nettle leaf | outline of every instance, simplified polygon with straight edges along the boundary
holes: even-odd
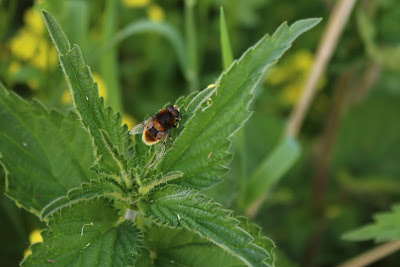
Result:
[[[100,197],[120,201],[124,201],[128,203],[131,197],[132,197],[132,193],[130,193],[128,198],[128,193],[124,191],[122,187],[112,181],[104,179],[102,179],[99,181],[93,180],[89,183],[83,183],[80,187],[74,188],[68,191],[67,195],[55,199],[43,208],[40,214],[41,219],[45,219],[61,209],[72,204]]]
[[[349,232],[343,235],[343,239],[353,241],[361,241],[373,239],[377,242],[381,242],[390,241],[400,240],[400,204],[398,204],[393,206],[392,211],[387,212],[379,213],[374,216],[375,223],[370,224]]]
[[[60,266],[132,266],[139,256],[142,245],[142,234],[138,228],[130,221],[124,221],[118,224],[117,222],[120,217],[117,210],[109,200],[101,199],[96,199],[67,207],[56,213],[49,221],[49,229],[42,231],[43,243],[36,243],[31,246],[32,254],[22,262],[22,266],[40,266],[53,263]]]
[[[91,179],[100,178],[89,170],[94,161],[93,150],[88,134],[81,126],[77,119],[76,114],[70,113],[63,115],[55,111],[49,111],[37,101],[27,102],[12,92],[7,91],[0,83],[0,161],[7,175],[6,194],[27,210],[38,214],[43,207],[54,199],[66,194],[68,189],[79,186],[83,182],[87,182]]]
[[[240,221],[233,217],[230,211],[222,209],[221,205],[213,202],[205,196],[195,190],[187,189],[177,185],[167,185],[167,186],[156,189],[145,196],[139,201],[138,206],[145,217],[159,224],[175,227],[184,227],[206,238],[232,255],[240,259],[246,264],[250,266],[271,266],[266,262],[272,258],[271,252],[253,242],[254,238],[247,232],[243,229],[239,227]]]
[[[254,89],[264,74],[282,55],[299,35],[313,27],[318,23],[321,19],[307,19],[296,22],[290,28],[286,23],[282,24],[272,36],[266,35],[254,46],[245,52],[241,58],[233,63],[228,70],[223,73],[218,80],[215,87],[211,87],[204,90],[190,102],[183,113],[185,122],[184,127],[175,141],[176,150],[170,149],[158,166],[159,170],[164,173],[171,171],[181,171],[185,175],[179,180],[181,185],[200,189],[208,187],[220,181],[220,177],[226,174],[228,170],[227,166],[232,159],[232,155],[227,152],[231,144],[230,138],[243,124],[252,113],[248,110],[249,105],[253,98]]]
[[[151,223],[149,226],[144,227],[144,251],[137,261],[135,266],[163,266],[167,265],[174,266],[200,266],[245,266],[242,262],[236,258],[230,255],[220,248],[206,239],[201,237],[198,235],[183,228],[179,229],[173,229],[166,227],[161,227]]]
[[[125,170],[127,165],[132,166],[131,162],[127,162],[128,159],[133,159],[133,145],[126,125],[121,127],[122,119],[120,113],[114,113],[111,107],[106,107],[104,98],[99,97],[98,87],[93,78],[89,68],[84,62],[80,49],[77,45],[71,46],[66,36],[54,18],[43,10],[43,16],[48,30],[58,52],[61,65],[67,81],[73,100],[74,105],[81,120],[85,128],[87,128],[93,140],[95,148],[97,159],[94,169],[100,173],[104,173],[113,177],[116,181],[121,182],[121,176],[128,189],[132,187],[131,175]]]

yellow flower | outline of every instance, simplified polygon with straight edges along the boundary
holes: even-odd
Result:
[[[13,61],[10,65],[8,70],[10,75],[13,76],[19,72],[21,68],[21,64],[19,62],[15,61]]]
[[[279,65],[273,69],[268,77],[267,83],[274,86],[278,86],[282,87],[281,97],[283,101],[287,104],[292,105],[298,102],[302,92],[304,86],[306,82],[310,71],[313,65],[314,58],[312,53],[308,51],[304,50],[300,50],[295,54],[290,57]],[[318,85],[318,89],[321,89],[324,85],[325,81],[325,77],[322,77]]]
[[[31,245],[35,243],[43,242],[43,239],[41,235],[41,230],[37,229],[36,229],[32,231],[29,236],[29,240]],[[25,258],[32,254],[32,252],[30,248],[29,248],[24,251],[24,258]]]
[[[33,8],[32,8],[28,10],[27,10],[24,15],[24,21],[26,26],[32,31],[38,34],[43,34],[45,30],[45,25],[43,21],[42,17],[39,11]]]
[[[150,0],[122,0],[123,4],[127,7],[131,8],[135,8],[147,6],[150,2]]]
[[[29,237],[30,244],[39,243],[39,242],[43,242],[43,239],[41,235],[41,230],[37,229],[36,229],[32,231]]]
[[[10,49],[13,55],[20,60],[25,61],[37,68],[44,70],[55,67],[57,63],[57,54],[55,48],[49,43],[45,34],[45,26],[39,11],[33,8],[26,11],[24,17],[25,25],[22,29],[18,31],[17,35],[10,40]]]
[[[39,88],[39,82],[36,80],[29,80],[27,83],[29,87],[33,90],[38,90]]]
[[[92,73],[93,79],[94,77],[95,82],[97,82],[99,90],[99,95],[100,97],[104,97],[105,100],[107,100],[107,88],[105,82],[100,75],[96,73]]]
[[[25,250],[24,253],[24,258],[25,258],[32,254],[31,248],[30,250],[29,248]]]
[[[57,53],[54,47],[50,46],[48,42],[43,39],[39,40],[38,41],[38,45],[37,50],[34,56],[30,61],[32,65],[43,70],[54,67],[57,63]]]
[[[292,60],[294,65],[293,64],[293,69],[297,71],[301,71],[308,72],[312,67],[314,61],[313,56],[309,51],[301,50],[294,55]]]
[[[61,100],[62,104],[67,105],[71,103],[72,101],[72,99],[68,89],[64,91],[61,97]]]
[[[125,124],[129,125],[128,126],[128,129],[132,129],[137,123],[133,117],[127,114],[123,114],[122,119],[122,125]]]
[[[13,55],[20,59],[24,60],[28,60],[32,58],[36,50],[37,46],[38,39],[36,35],[33,33],[25,29],[23,29],[11,40],[10,45],[10,49]]]
[[[268,80],[267,80],[270,85],[277,85],[285,81],[286,77],[286,74],[284,69],[280,67],[275,67],[268,76]]]
[[[163,10],[160,6],[156,5],[151,5],[147,10],[148,15],[150,20],[154,22],[159,22],[164,20],[165,15]]]
[[[298,99],[300,98],[303,86],[303,83],[293,83],[284,87],[282,93],[282,98],[285,103],[286,101],[286,104],[293,104],[297,103]]]

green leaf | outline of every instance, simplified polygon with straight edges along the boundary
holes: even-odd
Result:
[[[136,261],[136,266],[163,266],[167,265],[176,266],[196,266],[200,267],[205,266],[243,266],[243,264],[236,258],[226,253],[220,248],[207,240],[194,233],[183,228],[179,229],[173,229],[166,227],[162,227],[152,224],[144,228],[144,249],[149,253],[142,253],[137,262]]]
[[[38,214],[43,207],[55,198],[65,195],[68,190],[92,179],[98,179],[97,175],[89,170],[94,161],[93,150],[88,134],[80,125],[75,114],[71,113],[63,115],[55,111],[49,111],[38,102],[34,101],[29,103],[13,93],[8,91],[0,84],[0,161],[7,175],[7,184],[6,189],[7,195],[27,210]]]
[[[267,263],[274,267],[275,257],[276,256],[272,252],[275,248],[276,247],[273,241],[270,239],[262,235],[261,228],[255,224],[249,223],[247,218],[245,217],[237,217],[237,218],[240,222],[239,227],[243,229],[247,232],[254,238],[253,243],[271,252],[271,256],[268,260]]]
[[[243,209],[246,209],[268,193],[271,189],[287,171],[291,168],[298,158],[300,154],[300,148],[298,143],[293,137],[287,136],[275,149],[269,156],[265,158],[251,176],[244,192],[245,194],[240,202]]]
[[[133,145],[126,125],[121,127],[122,120],[120,113],[114,113],[111,107],[106,107],[104,99],[99,97],[98,87],[93,78],[89,68],[84,62],[79,46],[75,45],[71,48],[68,40],[61,28],[52,16],[43,10],[43,16],[52,39],[56,46],[59,56],[60,62],[73,98],[73,102],[79,116],[85,128],[87,128],[93,140],[96,150],[97,161],[93,169],[100,173],[104,173],[113,177],[116,181],[121,182],[121,177],[128,188],[132,188],[132,180],[129,174],[125,170],[126,165],[133,166],[126,161],[133,158]]]
[[[252,113],[248,110],[249,105],[253,98],[253,93],[255,86],[272,64],[276,62],[300,34],[316,25],[321,19],[309,19],[296,22],[290,28],[285,24],[281,25],[271,38],[267,35],[245,53],[239,60],[234,62],[228,70],[221,75],[216,84],[216,88],[208,88],[193,99],[194,104],[190,103],[183,114],[183,120],[187,120],[182,131],[175,141],[176,150],[169,150],[162,160],[159,166],[160,171],[164,173],[170,171],[181,171],[185,175],[179,181],[183,185],[200,189],[208,187],[220,181],[220,177],[228,172],[227,166],[233,156],[227,152],[231,144],[230,138],[243,124]]]
[[[49,229],[42,232],[43,243],[36,243],[31,246],[32,254],[22,262],[22,266],[42,266],[47,264],[54,263],[58,266],[132,266],[139,256],[142,243],[142,233],[129,221],[124,221],[118,224],[116,223],[120,217],[111,202],[104,199],[97,199],[92,201],[82,202],[75,205],[65,208],[53,216],[49,222]]]
[[[353,241],[360,241],[373,239],[377,242],[381,242],[390,241],[400,240],[400,204],[393,205],[392,211],[388,212],[380,213],[374,215],[375,222],[344,234],[342,237],[343,239]]]
[[[231,64],[232,64],[233,60],[233,55],[229,39],[229,36],[226,24],[223,7],[221,5],[220,10],[220,29],[221,47],[223,63],[224,70],[228,69]]]
[[[231,211],[222,209],[221,205],[213,202],[205,196],[200,194],[195,190],[186,189],[180,186],[174,185],[167,185],[151,192],[139,201],[138,206],[145,217],[150,219],[161,225],[166,225],[174,227],[184,227],[208,239],[232,255],[240,259],[246,264],[250,266],[270,266],[265,262],[272,257],[270,253],[264,248],[253,242],[254,238],[247,232],[239,227],[240,221],[231,216]]]
[[[122,188],[111,181],[105,179],[98,181],[92,181],[89,183],[83,183],[80,187],[74,188],[68,191],[67,195],[55,199],[43,208],[40,214],[41,219],[45,219],[61,209],[72,204],[95,198],[104,197],[110,199],[129,202],[129,199],[134,196],[130,192],[130,197],[128,198]]]

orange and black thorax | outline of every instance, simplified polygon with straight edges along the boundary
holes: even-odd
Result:
[[[153,122],[155,128],[159,131],[166,131],[166,130],[171,128],[175,123],[176,122],[176,118],[172,113],[165,109],[164,109],[155,115],[155,118]]]

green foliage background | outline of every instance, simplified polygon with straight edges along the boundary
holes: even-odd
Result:
[[[67,87],[58,63],[43,70],[34,65],[31,60],[21,59],[12,51],[12,40],[28,24],[23,15],[30,9],[46,9],[59,20],[72,44],[79,44],[86,62],[102,79],[107,89],[107,102],[125,118],[128,114],[137,122],[156,112],[166,103],[206,87],[218,78],[229,55],[222,58],[220,39],[220,6],[224,7],[226,27],[235,59],[267,32],[271,33],[284,21],[292,22],[306,17],[322,17],[320,25],[300,38],[264,79],[255,90],[255,99],[251,106],[254,113],[244,127],[242,140],[235,139],[231,150],[236,154],[230,171],[222,183],[206,192],[207,196],[240,214],[244,214],[248,198],[244,189],[247,182],[281,143],[286,120],[294,104],[287,101],[286,86],[301,88],[301,81],[292,78],[307,75],[294,68],[296,56],[301,50],[314,54],[326,24],[334,1],[283,1],[277,0],[197,1],[192,10],[181,1],[154,1],[142,7],[132,8],[119,1],[2,1],[0,3],[0,79],[5,86],[27,99],[37,98],[48,107],[60,109],[66,114],[73,108],[62,100]],[[299,150],[294,166],[277,181],[267,181],[269,190],[265,201],[253,221],[262,227],[263,234],[273,239],[279,249],[277,266],[332,266],[361,253],[375,244],[371,241],[357,243],[341,239],[341,235],[372,221],[373,214],[377,212],[391,213],[386,217],[377,217],[375,226],[346,235],[347,239],[387,241],[378,230],[385,227],[382,220],[398,220],[398,208],[392,206],[400,200],[400,163],[400,128],[397,121],[400,114],[399,59],[400,26],[395,22],[400,15],[400,6],[396,0],[372,1],[365,0],[357,4],[326,73],[325,78],[308,115],[296,146]],[[0,212],[0,235],[4,241],[0,243],[0,266],[14,266],[21,260],[29,242],[28,237],[31,230],[46,227],[38,219],[19,208],[2,194]],[[327,169],[329,178],[322,209],[316,212],[315,177],[319,162],[316,153],[331,111],[337,105],[333,100],[343,73],[348,75],[346,82],[341,84],[346,90],[346,108],[336,129]],[[378,76],[366,93],[362,91],[363,81],[371,68],[377,68]],[[59,138],[61,133],[55,132],[48,133],[48,151],[64,145]],[[164,15],[161,24],[150,20],[149,10],[155,4],[162,8]],[[400,260],[398,255],[391,255],[373,266],[392,266]],[[318,248],[310,249],[314,235],[322,226]],[[49,112],[39,105],[33,104],[28,108],[41,111],[45,119]],[[193,237],[180,232],[183,244],[193,242]],[[186,253],[183,249],[167,253],[178,257]],[[281,83],[268,82],[281,73],[283,77]],[[149,225],[150,233],[157,237],[159,228]],[[4,192],[4,173],[0,172],[1,192]],[[64,125],[78,123],[75,117],[70,117]],[[48,35],[41,35],[42,40],[51,44]],[[84,172],[77,176],[83,181],[88,181]],[[34,129],[36,135],[43,135],[43,129]],[[19,71],[11,69],[17,61],[19,65]],[[64,133],[71,137],[85,133]],[[16,164],[27,161],[19,157]],[[157,241],[148,246],[161,246]],[[10,108],[19,109],[17,103]],[[279,72],[280,65],[287,66]],[[91,162],[82,162],[89,167]],[[167,237],[162,242],[171,242]],[[207,246],[200,246],[207,252]]]

